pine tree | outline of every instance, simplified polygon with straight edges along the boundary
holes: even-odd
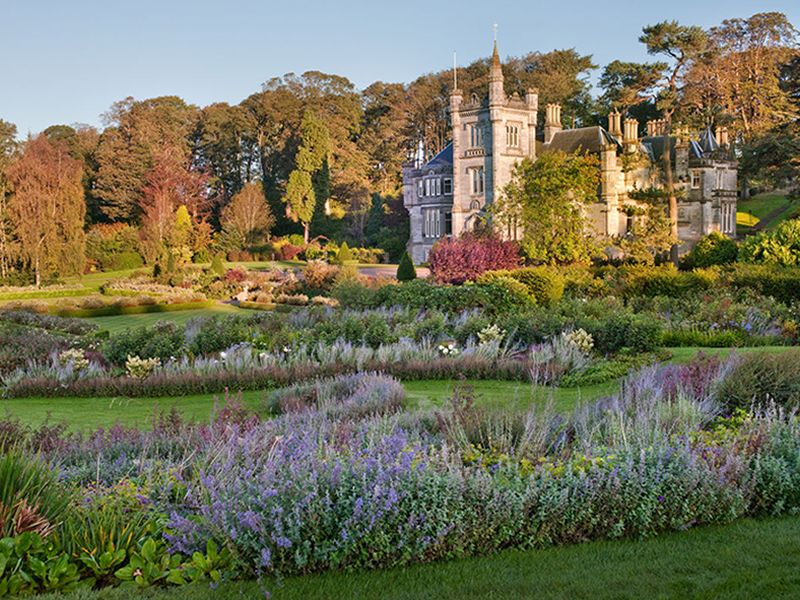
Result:
[[[406,250],[403,255],[398,266],[396,277],[400,282],[415,280],[417,276],[415,268],[411,258]]]

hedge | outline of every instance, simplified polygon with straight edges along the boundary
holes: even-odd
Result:
[[[499,278],[511,278],[523,284],[537,304],[546,307],[551,307],[560,301],[563,296],[565,284],[563,276],[556,271],[547,267],[528,267],[512,270],[496,270],[485,273],[478,279],[479,283],[488,283]]]
[[[733,287],[740,288],[751,288],[766,296],[770,296],[780,301],[788,304],[794,301],[800,300],[800,268],[786,267],[777,267],[762,265],[737,265],[727,273],[728,280]]]
[[[267,303],[251,301],[239,301],[238,305],[240,308],[247,309],[265,311],[270,311],[275,310],[277,305],[274,303]]]
[[[96,317],[152,313],[182,311],[185,310],[191,310],[211,307],[217,304],[214,300],[172,304],[154,304],[130,306],[107,306],[96,308],[58,309],[56,306],[48,310],[48,313],[63,317],[91,318]]]
[[[0,292],[0,300],[13,300],[36,299],[59,298],[84,296],[94,294],[95,290],[84,288],[73,288],[75,289],[44,290],[34,290],[22,292]]]

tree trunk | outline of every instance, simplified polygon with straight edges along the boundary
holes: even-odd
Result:
[[[304,243],[307,245],[309,241],[310,223],[304,223]]]
[[[34,266],[35,270],[35,287],[39,288],[40,286],[41,281],[40,272],[40,263],[38,255],[35,260]]]
[[[663,156],[664,168],[665,190],[668,196],[668,204],[670,227],[670,233],[673,239],[673,243],[670,249],[670,261],[678,267],[679,259],[678,230],[678,203],[674,188],[674,183],[671,156],[671,114],[666,119],[666,130],[664,134],[664,145]]]

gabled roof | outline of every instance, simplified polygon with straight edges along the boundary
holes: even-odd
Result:
[[[583,151],[593,153],[599,153],[605,145],[614,144],[621,148],[621,145],[618,139],[612,135],[601,126],[594,126],[574,129],[568,129],[559,131],[555,133],[550,143],[544,144],[543,149],[546,151],[562,151],[566,153],[570,153],[578,151]]]
[[[449,166],[453,166],[453,149],[452,142],[450,142],[437,154],[422,167],[422,169],[434,167]]]

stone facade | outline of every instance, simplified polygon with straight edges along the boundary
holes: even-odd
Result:
[[[647,122],[647,136],[639,137],[639,123],[615,113],[609,115],[608,129],[598,126],[564,130],[561,124],[561,106],[554,104],[546,105],[543,131],[537,135],[538,95],[536,90],[528,90],[524,97],[506,95],[499,55],[495,43],[490,70],[488,98],[481,99],[474,95],[466,102],[460,90],[454,89],[449,99],[453,141],[428,162],[421,149],[403,171],[404,203],[410,215],[411,234],[408,249],[415,263],[425,262],[434,243],[443,237],[456,236],[471,229],[509,181],[515,164],[521,159],[552,151],[596,153],[600,158],[601,180],[597,203],[587,206],[587,217],[596,235],[611,237],[625,236],[632,223],[632,207],[638,203],[629,196],[634,192],[659,184],[660,163],[666,143],[663,120]],[[737,166],[731,155],[725,130],[719,127],[715,134],[706,129],[695,141],[684,130],[669,138],[676,189],[679,193],[679,237],[685,249],[713,230],[733,236],[736,230]],[[502,232],[508,237],[514,237],[515,232]]]

